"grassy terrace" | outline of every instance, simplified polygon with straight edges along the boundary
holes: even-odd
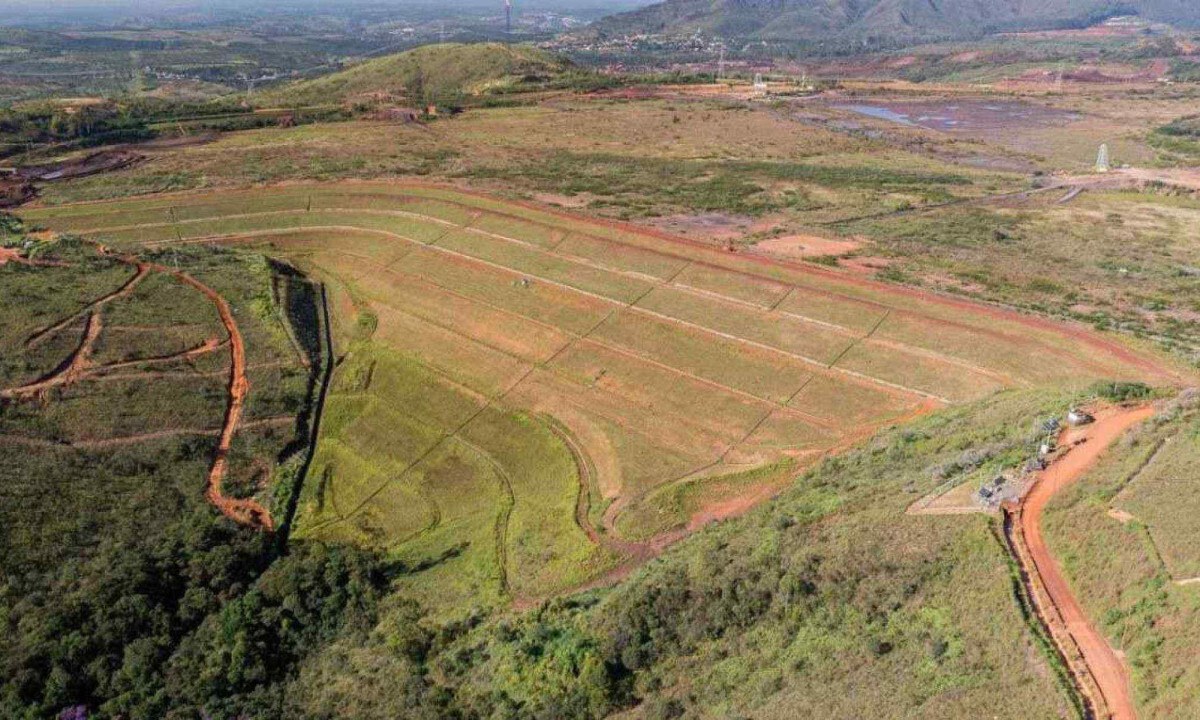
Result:
[[[126,247],[172,249],[220,241],[288,258],[329,287],[338,352],[346,358],[337,371],[312,482],[305,487],[296,528],[299,537],[354,542],[423,568],[437,581],[412,586],[430,605],[454,608],[473,598],[486,604],[553,595],[601,576],[652,540],[661,542],[706,520],[737,512],[784,486],[798,471],[883,425],[939,406],[983,397],[1001,388],[1028,385],[1080,386],[1091,379],[1112,377],[1172,383],[1172,370],[1110,339],[880,285],[812,266],[771,263],[617,225],[594,222],[434,185],[360,183],[187,194],[29,210],[27,221]]]

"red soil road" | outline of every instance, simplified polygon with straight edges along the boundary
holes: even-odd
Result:
[[[1065,623],[1067,632],[1075,642],[1105,701],[1112,720],[1136,720],[1128,671],[1123,661],[1086,615],[1073,594],[1059,564],[1049,551],[1041,530],[1040,521],[1046,505],[1055,494],[1077,480],[1092,467],[1105,450],[1125,432],[1153,415],[1153,408],[1147,407],[1121,408],[1098,414],[1098,422],[1079,431],[1068,433],[1063,444],[1069,446],[1077,440],[1084,440],[1044,471],[1023,504],[1020,521],[1025,539],[1036,570],[1048,595]]]
[[[222,491],[223,482],[228,473],[228,456],[242,416],[250,385],[246,375],[245,344],[228,302],[214,290],[186,273],[159,264],[145,263],[133,256],[117,256],[121,261],[151,270],[168,274],[199,291],[213,303],[227,332],[231,349],[231,364],[229,390],[230,398],[221,432],[216,455],[207,480],[206,498],[225,515],[239,524],[273,530],[273,520],[268,510],[254,499],[227,498]],[[110,254],[105,246],[98,245],[101,254]],[[216,346],[207,342],[202,348],[210,350]]]
[[[90,304],[83,312],[88,314],[81,344],[61,369],[34,383],[16,388],[0,390],[0,399],[38,394],[55,387],[69,384],[85,377],[89,372],[145,362],[186,359],[214,351],[224,343],[212,338],[199,346],[175,355],[96,367],[91,365],[90,358],[95,344],[103,329],[101,306],[129,293],[151,271],[169,274],[203,294],[213,303],[228,334],[231,351],[231,364],[229,390],[230,398],[221,432],[216,455],[207,480],[206,498],[224,514],[240,524],[260,527],[267,530],[273,529],[273,520],[268,510],[254,499],[227,498],[222,491],[223,482],[228,473],[228,456],[243,413],[250,385],[246,375],[245,344],[227,301],[211,288],[185,273],[158,264],[146,263],[133,256],[115,255],[117,259],[136,268],[136,274],[120,288]],[[26,342],[31,344],[57,331],[80,315],[76,315],[36,334]],[[99,254],[112,255],[104,245],[97,245]],[[6,262],[15,258],[11,253],[0,257]]]
[[[79,346],[64,364],[49,375],[35,382],[14,388],[0,390],[0,398],[8,399],[36,395],[41,395],[54,388],[71,384],[85,376],[90,365],[90,359],[97,341],[103,329],[103,322],[99,313],[94,311],[88,315],[84,329],[84,334]]]
[[[243,525],[255,526],[268,530],[273,530],[273,518],[265,507],[253,499],[226,498],[222,490],[223,482],[228,473],[228,456],[242,416],[250,387],[246,374],[245,344],[228,302],[214,290],[187,274],[161,265],[150,264],[151,269],[171,275],[202,293],[213,303],[228,334],[231,351],[231,365],[229,389],[230,399],[219,441],[216,456],[210,470],[205,497],[226,516]]]
[[[31,260],[21,255],[19,251],[13,248],[0,247],[0,267],[10,262],[23,265],[42,267],[65,267],[66,263],[38,260]]]

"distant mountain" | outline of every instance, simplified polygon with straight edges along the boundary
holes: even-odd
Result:
[[[285,84],[262,94],[262,102],[289,105],[293,104],[310,105],[388,99],[414,104],[448,102],[460,97],[503,91],[551,81],[573,70],[571,63],[562,57],[528,46],[493,43],[463,44],[450,43],[424,46],[405,52],[376,58],[324,76]]]
[[[1194,26],[1200,25],[1200,3],[1196,0],[670,0],[635,11],[612,16],[592,25],[588,32],[598,38],[646,33],[676,35],[705,34],[719,37],[785,42],[849,42],[869,39],[889,45],[931,39],[967,38],[1004,30],[1084,26],[1118,15],[1138,15],[1148,20]]]

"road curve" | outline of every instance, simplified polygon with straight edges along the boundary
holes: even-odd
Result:
[[[1070,431],[1064,439],[1063,445],[1072,448],[1040,474],[1040,478],[1024,502],[1020,516],[1021,528],[1031,557],[1046,592],[1061,617],[1067,631],[1078,648],[1100,692],[1111,720],[1136,720],[1128,671],[1122,659],[1086,615],[1072,592],[1059,564],[1050,553],[1042,533],[1040,521],[1048,501],[1058,492],[1077,480],[1092,467],[1104,451],[1126,431],[1153,415],[1153,408],[1148,407],[1120,408],[1098,414],[1098,422],[1079,431]],[[1080,444],[1071,444],[1080,439],[1086,440]]]

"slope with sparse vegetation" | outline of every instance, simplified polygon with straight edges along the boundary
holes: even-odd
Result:
[[[335,73],[278,87],[263,94],[259,103],[289,105],[317,105],[337,103],[373,102],[382,99],[402,100],[417,105],[431,104],[450,105],[462,102],[465,98],[499,94],[549,85],[579,71],[566,59],[529,46],[482,43],[469,45],[455,44],[428,45],[403,53],[376,58]]]

